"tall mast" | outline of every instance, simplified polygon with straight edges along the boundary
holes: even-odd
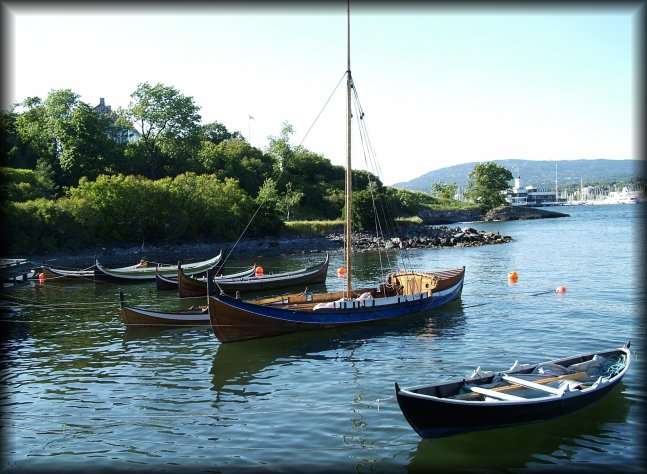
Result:
[[[351,97],[352,79],[350,65],[350,0],[347,0],[347,108],[346,112],[347,116],[346,139],[347,139],[346,162],[346,187],[345,191],[346,199],[345,205],[346,211],[345,221],[346,219],[345,252],[345,259],[347,283],[346,289],[348,298],[350,298],[352,289],[351,272],[351,224],[352,184],[351,151]]]

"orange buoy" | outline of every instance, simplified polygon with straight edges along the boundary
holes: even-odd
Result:
[[[346,271],[344,267],[342,266],[343,267],[339,267],[337,271],[337,274],[339,278],[344,278],[346,273]]]
[[[566,288],[563,286],[558,286],[555,291],[558,293],[562,293],[566,292]]]
[[[39,282],[42,283],[44,282],[45,278],[45,277],[44,273],[40,272],[42,273],[39,273],[38,278]]]
[[[258,266],[255,271],[255,275],[258,276],[256,277],[263,276],[264,272],[264,270],[262,266]]]
[[[513,271],[508,274],[508,279],[512,281],[516,281],[518,278],[518,273],[515,271]]]

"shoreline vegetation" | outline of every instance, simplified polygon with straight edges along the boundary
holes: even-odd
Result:
[[[92,266],[95,255],[102,264],[109,266],[131,264],[145,257],[149,262],[170,263],[203,259],[223,251],[223,256],[231,260],[287,255],[342,251],[344,236],[339,224],[331,220],[330,226],[317,225],[307,230],[301,224],[281,235],[263,238],[241,238],[235,246],[233,242],[196,243],[122,247],[103,247],[95,251],[89,250],[70,253],[50,253],[29,257],[31,263],[37,265],[47,264],[60,267],[81,268]],[[396,231],[397,235],[383,239],[364,233],[353,233],[353,250],[357,252],[371,251],[379,248],[394,249],[439,248],[477,246],[506,243],[511,241],[513,237],[494,232],[477,231],[478,222],[549,218],[554,217],[568,217],[568,214],[540,209],[503,206],[487,212],[467,210],[425,212],[418,223],[401,224]],[[463,227],[446,225],[457,223],[469,224]]]

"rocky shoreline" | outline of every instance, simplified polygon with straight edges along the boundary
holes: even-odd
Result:
[[[326,236],[300,237],[280,237],[257,239],[241,239],[234,247],[232,242],[207,243],[149,246],[145,245],[135,247],[88,250],[82,252],[35,255],[28,259],[34,265],[48,264],[55,266],[82,268],[92,265],[95,255],[106,266],[130,265],[145,257],[150,261],[169,263],[184,260],[199,260],[212,257],[222,251],[232,259],[251,259],[270,256],[343,251],[344,236],[340,234],[331,234]],[[361,252],[375,250],[379,248],[394,249],[436,248],[480,246],[510,242],[512,237],[493,232],[478,231],[473,227],[452,227],[431,224],[435,219],[428,213],[423,219],[424,225],[413,225],[399,229],[398,236],[383,240],[371,235],[360,233],[354,234],[352,238],[354,251]],[[489,212],[485,215],[477,215],[474,210],[439,212],[440,216],[435,220],[461,222],[474,222],[474,217],[480,217],[484,221],[499,221],[515,219],[531,219],[553,217],[565,217],[569,214],[531,208],[520,208],[502,207]]]
[[[80,268],[90,266],[95,256],[105,265],[111,266],[132,264],[145,257],[150,261],[168,263],[184,260],[193,260],[210,258],[222,251],[227,256],[231,250],[230,259],[251,259],[270,256],[343,251],[344,236],[340,234],[331,234],[326,236],[316,237],[294,237],[254,239],[243,239],[232,249],[233,243],[209,243],[130,247],[125,248],[99,249],[95,253],[90,251],[67,254],[39,255],[28,258],[32,264]],[[509,242],[513,238],[496,233],[479,231],[471,227],[423,226],[408,227],[397,237],[382,239],[367,234],[357,233],[352,236],[353,250],[357,252],[366,252],[380,248],[399,249],[461,247],[485,245]]]

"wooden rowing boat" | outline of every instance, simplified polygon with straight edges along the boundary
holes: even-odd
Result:
[[[154,266],[146,264],[140,264],[127,267],[113,268],[108,268],[104,266],[97,260],[95,260],[94,277],[96,281],[140,282],[155,281],[156,277],[156,273],[166,277],[177,276],[177,264],[161,264]],[[189,275],[194,275],[203,274],[217,267],[221,260],[222,254],[222,250],[219,254],[212,258],[203,261],[188,263],[181,263],[182,269]]]
[[[436,384],[402,388],[395,384],[396,397],[401,410],[409,424],[422,438],[431,438],[547,420],[571,413],[589,406],[609,393],[621,380],[629,368],[631,357],[629,341],[624,347],[577,355],[541,363],[520,365],[516,363],[508,371],[483,373],[478,370],[469,378]]]
[[[199,325],[209,325],[209,320],[208,311],[206,306],[192,307],[187,309],[168,311],[156,311],[143,308],[128,306],[125,303],[124,293],[120,291],[120,313],[122,321],[128,326],[176,326]]]
[[[177,275],[177,287],[180,298],[191,297],[207,296],[207,277],[195,277],[188,275],[180,268],[178,268]],[[241,279],[255,276],[258,267],[255,263],[252,267],[234,273],[212,276],[215,281],[222,282],[228,279]]]
[[[227,275],[212,277],[211,283],[216,293],[245,293],[276,290],[284,288],[292,288],[325,283],[328,275],[328,265],[331,257],[326,253],[324,261],[313,266],[287,272],[273,273],[258,273],[251,271],[239,276]],[[178,272],[179,279],[180,297],[191,296],[207,296],[207,279],[200,281],[194,278],[186,277],[182,272]]]
[[[83,269],[72,269],[58,268],[47,265],[43,265],[41,268],[41,272],[45,281],[52,282],[80,282],[85,281],[90,282],[94,282],[94,266]]]

